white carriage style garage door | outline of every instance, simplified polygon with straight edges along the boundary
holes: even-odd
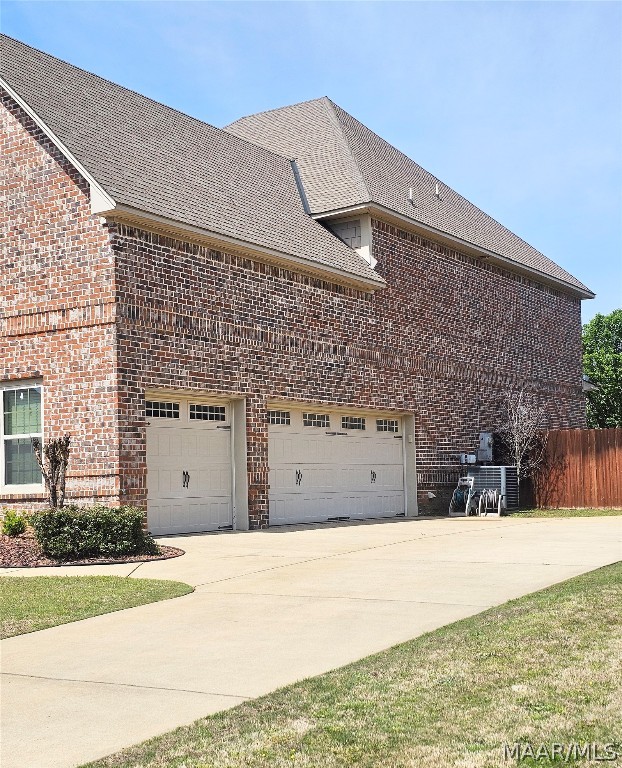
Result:
[[[269,463],[270,493],[269,520],[272,525],[341,519],[389,517],[405,514],[403,433],[401,418],[381,415],[363,415],[334,410],[310,409],[306,411],[276,407],[269,410]]]
[[[153,535],[208,531],[232,527],[232,473],[230,405],[210,402],[169,398],[148,399],[146,403],[147,441],[148,528]]]

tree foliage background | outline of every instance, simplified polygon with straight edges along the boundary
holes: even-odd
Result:
[[[583,371],[598,388],[587,393],[587,412],[588,426],[601,428],[622,426],[622,309],[617,309],[607,315],[598,314],[583,327]]]

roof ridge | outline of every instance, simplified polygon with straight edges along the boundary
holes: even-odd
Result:
[[[146,100],[171,112],[173,112],[198,124],[225,133],[236,140],[260,149],[274,156],[287,160],[291,159],[266,147],[257,144],[206,121],[192,115],[148,96],[114,81],[78,66],[66,60],[30,45],[18,39],[0,32],[0,41],[3,38],[23,46],[55,60],[66,66],[69,66],[91,77],[94,77],[117,88]],[[1,66],[0,68],[0,78],[4,79]]]
[[[325,96],[321,96],[312,99],[308,99],[303,101],[285,105],[278,107],[248,114],[241,117],[226,125],[222,130],[226,130],[227,128],[250,118],[294,108],[297,107],[316,102],[320,102],[329,98]]]
[[[420,168],[434,178],[435,180],[454,191],[448,184],[444,182],[437,176],[422,166],[401,150],[379,134],[337,104],[328,99],[331,103],[332,107],[339,109],[364,128],[370,133],[393,150],[412,163]],[[337,117],[339,119],[338,114]]]
[[[324,105],[332,115],[337,128],[347,149],[348,154],[352,162],[358,173],[361,185],[367,198],[364,202],[372,202],[372,196],[369,188],[366,182],[360,167],[354,155],[349,141],[344,131],[340,120],[335,108],[342,109],[327,96],[321,98]]]

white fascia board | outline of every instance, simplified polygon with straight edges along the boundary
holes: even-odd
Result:
[[[91,213],[98,214],[114,209],[116,205],[115,201],[101,186],[96,180],[63,143],[32,108],[14,90],[1,76],[0,85],[11,97],[31,118],[66,158],[89,183],[91,195]]]
[[[595,294],[589,290],[585,290],[533,268],[510,259],[498,253],[477,245],[413,219],[377,203],[368,203],[329,211],[318,214],[311,214],[314,219],[319,220],[336,218],[357,213],[368,212],[372,214],[376,212],[385,218],[396,220],[403,223],[412,229],[421,230],[428,233],[433,237],[443,239],[456,245],[458,249],[473,251],[485,258],[493,260],[503,265],[510,271],[531,275],[540,282],[558,287],[566,292],[571,291],[582,299],[595,299]]]
[[[380,289],[386,288],[386,283],[380,276],[377,280],[356,275],[344,270],[246,241],[223,234],[131,207],[124,204],[117,204],[114,209],[102,213],[101,215],[112,220],[126,221],[136,226],[152,224],[170,234],[187,233],[216,244],[229,244],[242,251],[253,255],[266,258],[281,265],[288,264],[298,265],[311,273],[324,279],[332,277],[333,281],[370,292]]]

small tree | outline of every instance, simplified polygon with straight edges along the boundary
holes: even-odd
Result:
[[[70,449],[70,435],[64,435],[63,437],[52,439],[43,444],[36,438],[32,439],[33,450],[42,475],[48,495],[48,500],[51,508],[55,509],[64,507],[65,495],[65,481]]]
[[[583,371],[596,386],[594,390],[587,392],[587,416],[588,426],[594,428],[608,428],[622,426],[622,309],[617,309],[606,315],[598,314],[583,327]]]
[[[522,388],[518,390],[506,392],[503,401],[503,423],[497,431],[510,461],[516,466],[518,482],[533,475],[545,460],[546,444],[546,435],[544,431],[547,419],[545,410],[533,394]]]

